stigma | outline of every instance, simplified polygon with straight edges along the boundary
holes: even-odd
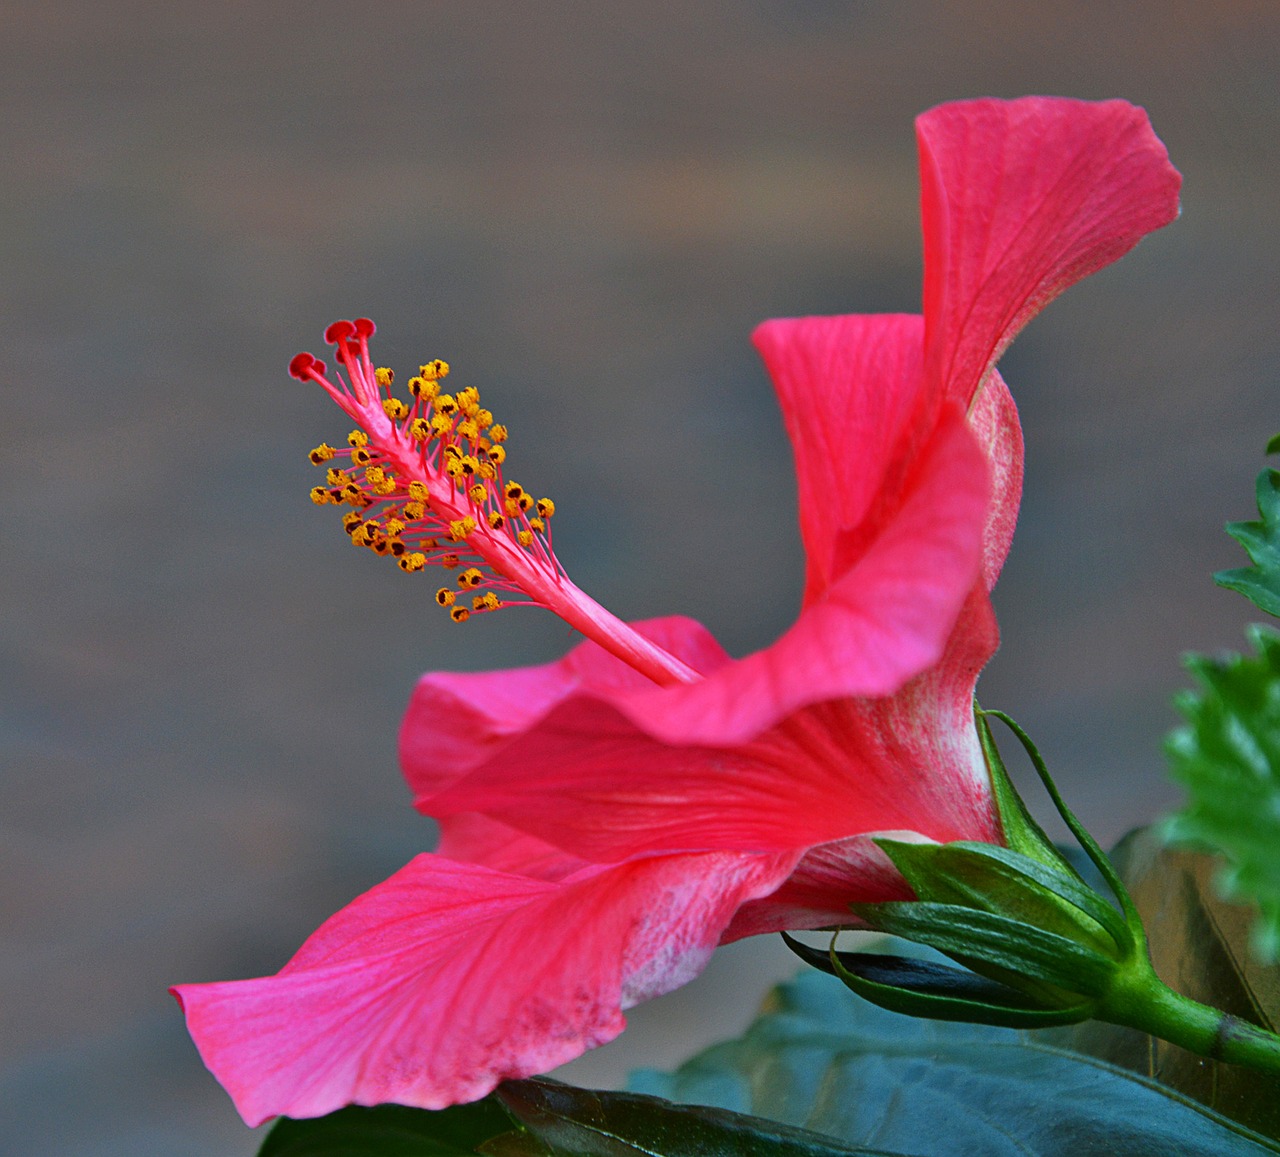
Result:
[[[406,382],[407,399],[394,395],[395,372],[374,364],[368,347],[376,326],[367,318],[330,324],[324,339],[334,347],[335,371],[309,353],[298,353],[289,364],[290,376],[320,385],[355,424],[342,445],[319,444],[308,453],[311,464],[325,469],[324,483],[310,490],[314,504],[347,507],[340,523],[352,543],[393,560],[403,572],[414,575],[436,567],[452,574],[451,583],[435,592],[435,601],[456,624],[510,605],[538,605],[551,611],[659,684],[693,681],[698,673],[601,607],[571,582],[553,551],[551,525],[557,506],[550,498],[537,496],[505,473],[509,432],[481,402],[479,390],[471,386],[448,393],[449,364],[439,359],[423,362]]]

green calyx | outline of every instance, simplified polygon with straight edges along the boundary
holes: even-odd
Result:
[[[1094,1018],[1137,1028],[1204,1055],[1280,1073],[1280,1038],[1174,993],[1155,975],[1137,908],[1105,854],[1064,803],[1032,741],[1014,721],[1001,712],[977,710],[977,724],[1006,846],[964,841],[944,844],[875,840],[915,893],[915,900],[854,904],[851,911],[869,928],[930,947],[962,967],[892,955],[836,952],[834,938],[827,953],[784,937],[791,948],[807,962],[839,977],[848,988],[880,1007],[915,1016],[1019,1028],[1049,1027]],[[993,739],[988,720],[995,718],[1009,727],[1025,749],[1057,809],[1115,898],[1115,904],[1091,888],[1038,826],[1015,791]]]

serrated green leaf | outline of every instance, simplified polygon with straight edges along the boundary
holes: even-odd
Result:
[[[1255,951],[1265,961],[1275,961],[1280,953],[1280,634],[1257,626],[1248,631],[1258,654],[1230,656],[1222,660],[1193,655],[1186,664],[1201,685],[1199,692],[1182,694],[1176,704],[1188,723],[1171,734],[1165,744],[1173,777],[1186,786],[1190,797],[1184,807],[1167,821],[1163,831],[1170,842],[1219,853],[1227,860],[1217,882],[1229,898],[1258,905],[1252,940]]]
[[[280,1119],[267,1135],[257,1157],[459,1157],[475,1157],[489,1141],[517,1129],[515,1122],[493,1098],[434,1112],[395,1105],[369,1107],[351,1106],[319,1119]]]
[[[668,1075],[645,1071],[633,1075],[631,1088],[678,1100],[756,1114],[840,1138],[932,1157],[1079,1157],[1092,1154],[1098,1157],[1241,1157],[1280,1152],[1280,1147],[1180,1095],[1123,1069],[1048,1044],[1044,1033],[914,1019],[887,1012],[851,995],[832,978],[810,971],[776,991],[767,1010],[740,1040],[712,1048]]]
[[[1280,616],[1280,471],[1265,469],[1257,476],[1255,491],[1260,520],[1228,523],[1226,530],[1245,550],[1255,565],[1218,572],[1213,578],[1217,584],[1239,592],[1268,614]],[[1278,436],[1268,443],[1268,454],[1277,446]]]
[[[1166,848],[1151,829],[1129,834],[1112,853],[1146,925],[1153,964],[1162,979],[1182,994],[1273,1030],[1280,1024],[1280,968],[1262,965],[1247,949],[1250,911],[1223,900],[1214,882],[1217,861],[1208,855]],[[1042,1034],[1048,1039],[1152,1077],[1271,1137],[1280,1137],[1280,1080],[1243,1067],[1212,1061],[1136,1031],[1095,1021]]]
[[[496,1093],[504,1105],[555,1157],[774,1157],[920,1157],[900,1150],[870,1149],[785,1124],[714,1107],[676,1105],[653,1095],[589,1091],[543,1080],[505,1082]]]

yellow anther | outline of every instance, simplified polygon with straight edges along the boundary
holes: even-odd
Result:
[[[407,525],[400,520],[395,518],[388,518],[384,524],[385,531],[389,536],[396,537],[403,533]]]
[[[543,532],[545,529],[545,524],[541,518],[536,517],[529,519],[529,525],[532,530],[539,532]]]
[[[504,516],[496,511],[491,511],[488,515],[488,521],[490,526],[494,529],[501,529],[505,522]]]
[[[370,548],[377,554],[381,556],[386,555],[390,550],[390,542],[383,535],[378,535],[370,545]]]
[[[517,539],[522,547],[530,547],[533,542],[533,535],[531,531],[525,530],[520,530],[517,535]]]
[[[476,521],[469,516],[451,521],[449,526],[451,538],[455,541],[463,541],[470,533],[476,529]]]
[[[509,434],[508,429],[505,425],[499,424],[495,424],[490,426],[487,432],[489,438],[495,443],[504,443],[508,438]]]
[[[545,497],[538,500],[536,504],[538,515],[544,519],[552,517],[555,512],[555,503],[550,499]]]
[[[352,534],[355,530],[362,522],[361,516],[353,511],[344,515],[342,519],[342,524],[346,533]]]
[[[457,479],[463,476],[464,469],[461,458],[455,457],[448,457],[445,461],[445,472],[452,478]]]
[[[459,409],[469,418],[474,417],[480,408],[479,401],[479,391],[473,387],[469,387],[459,392],[456,398]]]
[[[442,437],[447,434],[452,430],[452,418],[444,414],[437,413],[430,421],[431,428],[434,434]]]
[[[524,493],[522,486],[516,482],[511,481],[506,484],[504,491],[505,495],[508,499],[518,500]]]
[[[336,451],[326,443],[322,443],[310,451],[308,456],[313,465],[319,465],[334,458]]]
[[[435,400],[435,408],[438,414],[451,416],[457,412],[458,408],[458,404],[456,400],[452,395],[446,394],[441,394]]]
[[[460,558],[457,554],[447,553],[440,557],[440,565],[449,570],[454,569],[460,564]]]
[[[486,500],[488,493],[487,488],[480,484],[475,484],[469,488],[468,494],[472,501],[478,504],[482,503]]]
[[[459,577],[458,581],[460,586],[464,588],[474,588],[479,586],[483,580],[483,574],[478,568],[472,567],[464,571]]]
[[[480,465],[479,461],[476,457],[469,455],[464,455],[459,461],[465,475],[470,476],[475,475]]]
[[[499,465],[503,463],[506,456],[506,452],[504,447],[500,445],[493,445],[488,452],[489,458],[495,463]]]
[[[519,515],[521,511],[519,500],[510,498],[505,501],[504,505],[508,516],[515,517]]]
[[[478,476],[486,480],[491,481],[496,480],[497,472],[496,467],[490,462],[481,462],[477,471]]]
[[[492,412],[487,409],[482,408],[477,410],[473,417],[478,427],[483,430],[492,425],[494,418]]]
[[[439,605],[444,606],[452,606],[456,600],[456,594],[451,588],[443,587],[436,592],[435,598]]]
[[[429,497],[429,488],[424,482],[415,480],[410,482],[408,488],[408,493],[411,499],[416,502],[425,503]]]
[[[425,504],[418,502],[410,502],[405,504],[404,511],[404,518],[412,520],[417,520],[423,518],[425,514]]]
[[[315,504],[320,505],[330,504],[334,501],[331,495],[327,489],[323,487],[313,487],[310,492],[311,499]]]
[[[384,497],[394,493],[397,487],[394,477],[388,476],[381,482],[376,484],[372,487],[375,493]]]
[[[363,493],[357,485],[352,481],[343,486],[341,490],[342,500],[354,506],[362,505],[364,497]]]
[[[400,558],[404,556],[408,549],[407,545],[400,539],[396,537],[389,537],[387,541],[389,550],[393,557]]]
[[[383,399],[382,407],[387,416],[393,420],[400,420],[404,418],[408,415],[408,407],[402,400],[394,398]]]
[[[374,374],[377,385],[383,388],[389,388],[394,380],[394,373],[390,368],[384,367],[377,367]]]
[[[457,427],[457,433],[459,437],[470,439],[474,439],[478,437],[479,429],[475,420],[471,418],[467,418],[459,423]]]
[[[441,379],[448,375],[450,366],[440,359],[436,359],[419,367],[419,373],[425,379],[431,381]]]
[[[366,465],[372,461],[372,453],[362,446],[359,446],[352,449],[351,454],[351,459],[354,464],[361,466]]]
[[[410,573],[422,570],[425,566],[426,562],[426,556],[418,551],[413,553],[404,555],[398,559],[398,566],[407,573]]]
[[[348,436],[347,441],[350,447],[363,447],[367,445],[368,441],[368,436],[361,430],[355,428]]]
[[[456,444],[450,443],[445,445],[443,451],[446,457],[455,458],[460,458],[464,455],[462,449]]]
[[[534,504],[533,497],[526,492],[521,494],[518,500],[521,510],[526,512],[532,508]]]
[[[372,485],[376,485],[384,480],[386,476],[385,468],[374,465],[368,467],[365,471],[365,480]]]
[[[326,479],[329,485],[340,487],[345,485],[351,481],[351,476],[344,470],[334,467],[330,467],[327,472]]]
[[[412,438],[418,441],[425,441],[431,436],[431,427],[429,422],[424,418],[419,417],[413,420],[409,427],[409,432]]]
[[[497,595],[494,592],[490,591],[480,595],[473,596],[472,605],[472,609],[476,611],[489,610],[497,610],[501,605]]]
[[[429,401],[437,396],[439,392],[439,385],[435,380],[424,376],[414,376],[407,382],[407,388],[412,396]]]
[[[465,607],[455,606],[450,610],[450,618],[456,623],[461,623],[466,621],[470,617],[470,613]]]

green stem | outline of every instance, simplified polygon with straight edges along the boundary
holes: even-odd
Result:
[[[1206,1057],[1280,1076],[1280,1036],[1241,1019],[1181,995],[1162,982],[1156,975],[1148,960],[1135,960],[1117,973],[1116,982],[1101,1002],[1094,1016],[1099,1019],[1134,1028]]]

